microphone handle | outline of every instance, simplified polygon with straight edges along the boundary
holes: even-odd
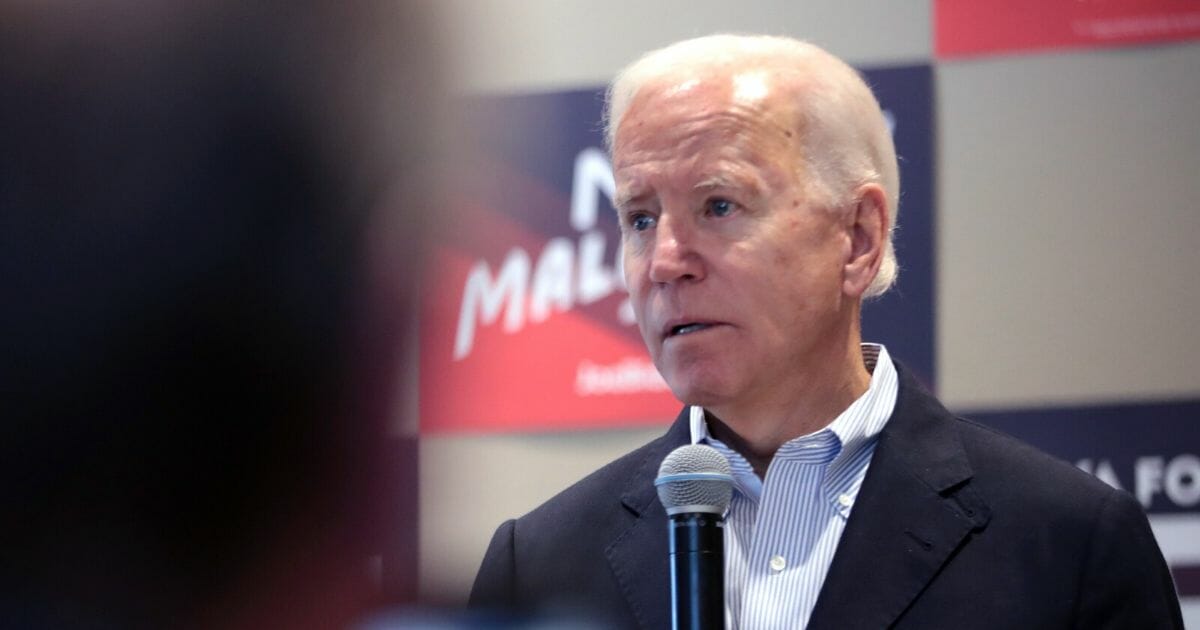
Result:
[[[722,516],[709,513],[682,513],[670,517],[670,550],[672,589],[672,622],[674,630],[725,630],[724,547],[724,530]]]

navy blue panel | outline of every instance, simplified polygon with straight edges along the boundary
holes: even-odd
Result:
[[[926,65],[863,70],[864,74],[895,123],[895,140],[900,158],[902,190],[896,244],[901,270],[898,284],[890,293],[865,305],[863,315],[864,339],[886,344],[892,353],[929,386],[935,385],[934,312],[934,183],[932,66]],[[565,205],[571,192],[574,157],[585,147],[603,147],[601,123],[603,89],[524,95],[478,97],[463,103],[471,120],[475,121],[474,139],[482,153],[562,194]],[[552,235],[571,233],[566,208],[544,208],[514,200],[495,200],[495,206],[504,208],[534,232]],[[616,219],[606,199],[601,200],[600,227],[614,239],[617,235]]]
[[[1086,469],[1111,482],[1114,477],[1119,485],[1140,498],[1149,512],[1196,512],[1200,505],[1193,497],[1200,497],[1200,401],[1130,404],[1068,408],[1045,408],[966,414],[971,418],[995,427]]]
[[[933,387],[936,382],[934,335],[935,310],[934,295],[934,136],[932,67],[928,65],[863,70],[884,109],[895,121],[894,138],[900,160],[901,193],[895,242],[900,268],[898,283],[891,292],[866,304],[863,310],[864,340],[886,343],[893,357],[901,361],[927,385]]]
[[[569,202],[572,190],[574,162],[577,155],[588,147],[604,148],[601,122],[604,97],[603,91],[591,89],[527,95],[477,97],[465,102],[467,118],[474,123],[472,141],[479,152],[532,179],[562,196],[562,207],[545,207],[514,200],[492,200],[493,207],[500,208],[534,232],[553,236],[575,233],[569,224]],[[600,195],[599,227],[615,239],[619,233],[616,215],[606,197]]]

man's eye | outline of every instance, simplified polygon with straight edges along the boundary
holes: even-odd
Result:
[[[737,203],[724,199],[712,199],[707,201],[707,210],[712,216],[723,217],[730,215],[737,207]]]
[[[635,213],[630,216],[628,222],[631,228],[635,231],[644,231],[655,226],[655,220],[652,216],[641,213]]]

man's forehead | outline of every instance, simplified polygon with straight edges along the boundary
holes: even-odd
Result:
[[[766,71],[738,72],[717,80],[693,78],[645,85],[634,98],[616,130],[613,145],[614,167],[620,168],[631,153],[641,154],[650,148],[672,154],[689,151],[689,145],[701,145],[715,141],[733,143],[764,134],[778,139],[770,141],[792,145],[803,119],[797,115],[796,99]]]
[[[794,77],[764,68],[750,68],[731,70],[722,70],[707,74],[696,72],[678,72],[648,81],[641,86],[630,102],[616,130],[614,141],[614,149],[630,137],[628,124],[632,119],[638,127],[644,122],[645,114],[668,114],[676,111],[681,116],[712,116],[715,122],[723,114],[750,115],[765,123],[793,129],[800,121],[796,114],[796,95],[797,83]]]
[[[773,76],[765,70],[751,70],[736,74],[731,79],[731,98],[733,102],[748,106],[759,105],[771,96],[776,94],[781,88],[773,83]]]
[[[753,105],[760,103],[781,90],[785,81],[791,80],[786,74],[763,67],[752,66],[743,68],[698,66],[677,69],[646,81],[638,90],[632,101],[687,99],[700,97],[713,98],[722,98],[732,104]]]

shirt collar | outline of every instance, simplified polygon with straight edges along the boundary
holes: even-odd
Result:
[[[871,375],[868,389],[828,425],[815,433],[793,439],[781,446],[781,452],[788,446],[812,441],[823,433],[832,433],[836,441],[827,476],[829,483],[827,490],[835,495],[846,510],[856,496],[867,463],[861,455],[865,448],[872,446],[893,412],[898,392],[898,377],[885,345],[865,343],[861,346],[864,364]],[[704,408],[692,405],[689,418],[692,443],[712,443],[723,452],[729,448],[715,439],[709,434]],[[747,490],[758,489],[755,480],[745,479]],[[742,457],[731,458],[731,465],[739,464]],[[747,471],[735,471],[735,477],[742,477]]]
[[[895,390],[898,384],[896,371],[885,346],[881,344],[863,343],[861,347],[864,364],[871,376],[868,390],[853,403],[830,424],[825,427],[832,430],[843,446],[851,442],[858,442],[864,437],[869,438],[879,433],[893,410],[895,401]],[[711,438],[708,430],[704,409],[697,405],[692,405],[689,411],[691,440],[693,444],[708,442]],[[886,405],[886,413],[873,413],[863,427],[848,417],[849,413],[860,408],[870,408],[872,403],[881,398],[887,398],[889,388],[891,391],[891,404]]]
[[[864,362],[871,375],[870,383],[867,391],[857,399],[828,426],[839,439],[842,449],[832,464],[835,469],[841,462],[854,456],[867,444],[875,440],[886,424],[894,409],[898,392],[898,376],[886,348],[880,344],[862,344]]]

